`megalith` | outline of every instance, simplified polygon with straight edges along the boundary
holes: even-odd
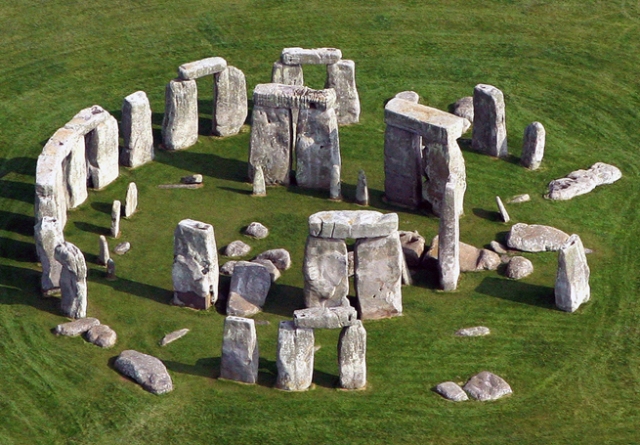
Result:
[[[355,123],[359,122],[360,108],[360,104],[355,77],[355,62],[351,60],[342,59],[335,63],[327,65],[327,77],[325,85],[325,89],[332,88],[336,91],[336,105],[335,105],[338,123],[342,125]]]
[[[125,97],[123,101],[122,110],[122,117],[121,128],[124,141],[124,144],[120,153],[120,163],[125,166],[135,168],[147,163],[153,161],[155,155],[154,150],[152,128],[152,113],[147,95],[144,91],[138,91]]]
[[[222,71],[227,67],[227,63],[225,59],[220,57],[211,57],[183,64],[178,69],[178,77],[182,80],[194,80],[198,78],[216,74]]]
[[[45,295],[59,288],[60,288],[60,278],[62,269],[62,265],[55,258],[55,250],[58,245],[64,243],[64,239],[62,229],[57,219],[46,216],[39,220],[34,229],[34,235],[37,255],[42,267],[41,284],[41,290]]]
[[[79,248],[68,242],[64,242],[55,248],[55,260],[61,264],[60,282],[61,300],[61,308],[63,315],[72,318],[82,318],[86,317],[87,305],[87,269],[85,259]]]
[[[138,190],[136,184],[132,181],[128,186],[125,200],[124,213],[124,217],[127,218],[131,217],[135,212],[137,208],[138,202]]]
[[[358,174],[358,180],[356,188],[356,204],[363,206],[369,206],[369,197],[367,181],[366,175],[364,171],[360,170]]]
[[[254,320],[240,317],[231,316],[227,316],[224,323],[220,374],[220,378],[251,384],[257,383],[258,378],[259,356],[259,351],[257,337]]]
[[[535,170],[538,169],[542,161],[544,154],[546,136],[546,132],[543,125],[539,122],[534,122],[527,126],[524,132],[522,153],[520,161],[521,165],[531,170]]]
[[[502,158],[508,156],[505,108],[503,93],[497,88],[493,86],[484,84],[479,84],[474,88],[473,103],[474,115],[472,137],[472,148],[482,153],[492,156]]]
[[[118,238],[120,235],[120,226],[121,210],[122,206],[120,200],[114,200],[112,205],[111,220],[111,236],[114,238]]]
[[[284,48],[281,53],[281,62],[286,65],[303,65],[307,64],[312,65],[327,65],[336,63],[340,61],[342,57],[342,53],[340,49],[332,48],[322,48],[306,49],[298,47],[292,47],[288,48]]]
[[[298,327],[291,321],[281,321],[279,325],[276,362],[278,374],[277,375],[276,387],[283,390],[292,391],[304,391],[308,389],[312,383],[314,358],[314,333],[313,329]]]
[[[274,83],[287,85],[302,86],[304,85],[304,80],[302,67],[299,65],[286,65],[279,61],[278,61],[273,64],[272,73],[272,78],[271,82]]]
[[[244,73],[238,68],[232,66],[228,66],[221,71],[214,74],[214,108],[212,125],[214,134],[220,136],[229,136],[237,134],[240,130],[246,119],[248,113],[247,94],[246,82]]]
[[[98,264],[105,266],[110,258],[108,243],[106,237],[103,235],[99,235],[99,245]]]
[[[456,290],[460,272],[459,220],[457,210],[459,197],[454,183],[448,182],[445,187],[445,194],[439,223],[438,266],[441,288],[446,291],[451,291]]]
[[[315,237],[310,235],[307,239],[303,267],[303,273],[305,280],[304,289],[305,307],[325,307],[346,306],[350,305],[347,298],[349,288],[347,250],[346,242],[342,239],[332,239]]]
[[[365,388],[366,384],[366,331],[360,320],[352,325],[343,328],[340,334],[338,346],[339,380],[340,388],[352,390]]]
[[[249,178],[253,180],[257,166],[261,167],[264,176],[264,180],[267,185],[281,184],[288,185],[290,180],[292,136],[291,131],[291,112],[288,108],[276,107],[264,107],[256,104],[254,92],[254,106],[252,114],[252,121],[249,160]]]
[[[245,261],[238,261],[234,268],[231,280],[229,295],[227,303],[227,315],[246,317],[252,316],[261,311],[267,297],[271,284],[271,276],[268,269],[264,266],[258,263]]]
[[[557,307],[563,311],[572,312],[576,311],[582,303],[587,302],[590,298],[590,289],[589,280],[590,272],[581,238],[573,233],[559,251],[558,262],[558,268],[555,286],[555,302]]]
[[[162,134],[164,146],[168,150],[180,150],[185,149],[193,145],[197,142],[198,134],[198,120],[197,85],[195,80],[187,80],[175,79],[170,81],[165,90],[165,110],[162,128]]]

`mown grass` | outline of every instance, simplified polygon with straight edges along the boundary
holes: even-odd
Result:
[[[639,351],[638,254],[638,158],[640,7],[629,1],[346,1],[243,0],[230,2],[136,0],[122,1],[25,0],[0,6],[0,242],[0,443],[357,443],[486,444],[509,443],[638,443]],[[459,97],[470,95],[476,83],[493,83],[505,93],[511,162],[492,159],[464,150],[469,182],[461,228],[462,240],[480,247],[503,235],[510,226],[496,222],[494,197],[531,193],[531,203],[507,206],[514,221],[549,224],[581,236],[590,254],[592,300],[573,315],[553,309],[556,254],[528,254],[537,272],[517,283],[492,272],[463,275],[457,293],[437,292],[433,271],[416,277],[416,286],[403,288],[405,316],[367,324],[369,389],[357,393],[335,390],[337,331],[316,332],[315,390],[294,395],[274,390],[277,324],[302,304],[302,262],[307,216],[322,209],[350,209],[358,170],[366,170],[374,209],[399,212],[401,229],[419,230],[428,239],[437,233],[437,220],[431,216],[395,209],[383,203],[383,103],[400,90],[416,90],[425,104],[444,109]],[[89,313],[118,331],[119,341],[113,350],[101,350],[79,339],[55,338],[49,330],[61,321],[55,301],[38,297],[39,272],[32,239],[35,160],[46,140],[79,110],[97,102],[118,117],[123,97],[140,88],[148,93],[157,125],[162,120],[164,86],[182,63],[217,54],[245,72],[249,88],[270,79],[271,65],[286,46],[336,46],[355,62],[363,112],[360,124],[341,128],[345,203],[331,203],[321,194],[282,188],[270,189],[266,199],[252,199],[245,181],[249,130],[226,140],[202,136],[197,145],[182,153],[159,152],[155,163],[133,171],[122,168],[119,180],[70,213],[64,236],[83,250],[89,265]],[[255,251],[284,246],[292,253],[294,265],[272,289],[258,328],[261,355],[260,384],[252,387],[217,380],[223,315],[170,307],[173,228],[186,216],[214,224],[219,249],[239,237],[241,228],[256,219],[272,229],[269,239],[249,242]],[[116,259],[118,280],[110,283],[95,262],[98,235],[108,233],[110,202],[123,198],[129,181],[138,183],[141,210],[122,225],[123,239],[132,242],[132,251]],[[549,180],[598,161],[610,162],[623,169],[623,180],[568,202],[548,202],[541,197]],[[151,396],[110,368],[112,358],[129,347],[158,356],[167,364],[176,389],[163,397]],[[430,390],[442,380],[462,381],[485,368],[504,377],[514,388],[514,396],[492,403],[448,403]],[[523,129],[537,119],[548,129],[544,167],[532,173],[517,165]],[[206,187],[198,190],[161,190],[156,187],[190,173],[203,173]],[[452,335],[460,326],[489,325],[491,337],[463,340]],[[183,340],[162,349],[157,344],[163,334],[184,326],[192,330]],[[209,80],[199,82],[203,130],[210,110]],[[322,70],[307,69],[307,84],[322,87]]]

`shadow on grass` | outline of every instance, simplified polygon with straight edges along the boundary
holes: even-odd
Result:
[[[501,217],[499,212],[495,211],[491,211],[479,208],[473,208],[472,211],[474,215],[487,220],[490,221],[501,222]]]
[[[189,365],[182,363],[169,360],[163,360],[163,362],[170,371],[202,377],[214,379],[220,379],[221,357],[211,357],[207,358],[198,359],[194,365]],[[277,368],[275,361],[270,360],[260,357],[258,365],[258,379],[257,384],[266,387],[272,387],[276,384]]]
[[[105,227],[96,225],[91,223],[77,221],[79,222],[74,222],[74,224],[79,230],[100,235],[104,235],[106,236],[111,234],[110,228]]]
[[[26,157],[17,157],[13,158],[5,159],[0,160],[0,179],[9,173],[14,172],[22,175],[35,176],[35,172],[37,160],[38,159]],[[41,141],[40,145],[43,146],[49,139]]]
[[[254,192],[252,190],[248,190],[244,189],[236,188],[221,186],[217,187],[222,190],[223,190],[240,194],[245,195],[250,195]]]
[[[494,297],[519,303],[551,309],[555,308],[554,289],[550,287],[531,284],[513,280],[490,277],[486,277],[475,290],[478,293]]]
[[[42,298],[41,293],[40,284],[41,272],[36,270],[5,265],[0,265],[0,304],[5,305],[24,305],[31,306],[39,310],[56,315],[60,315],[59,304],[59,298]]]
[[[291,318],[295,310],[302,309],[305,307],[304,300],[303,289],[297,287],[281,284],[275,282],[272,286],[263,308],[263,312]]]
[[[129,294],[149,299],[157,302],[161,304],[169,305],[172,301],[173,291],[155,286],[133,281],[128,279],[117,277],[118,270],[116,262],[116,279],[111,281],[106,279],[106,270],[98,268],[93,268],[89,270],[88,277],[90,281],[110,286],[115,291]],[[95,260],[96,258],[91,258]]]
[[[177,151],[164,151],[160,150],[156,152],[155,161],[177,168],[211,177],[229,181],[246,182],[247,176],[247,163],[233,159],[224,158],[212,153],[199,153],[192,151],[185,150]]]
[[[4,198],[21,201],[26,203],[33,204],[35,193],[35,188],[34,184],[14,181],[0,180],[0,198]]]
[[[33,242],[26,242],[3,237],[0,237],[0,257],[11,259],[21,262],[28,262],[33,263],[38,261],[36,254],[35,246]]]
[[[111,215],[113,203],[105,202],[93,202],[92,201],[91,206],[93,209],[106,214]]]
[[[1,228],[4,230],[16,233],[25,236],[33,236],[34,234],[35,217],[0,210],[0,221],[3,221],[4,226]],[[0,185],[1,187],[1,180]]]

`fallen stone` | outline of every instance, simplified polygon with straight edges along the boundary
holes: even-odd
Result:
[[[242,317],[252,316],[261,311],[269,291],[271,284],[271,277],[266,267],[260,264],[246,261],[238,261],[235,266],[231,280],[229,295],[227,303],[227,315]]]
[[[195,175],[190,175],[182,177],[179,181],[183,184],[202,184],[203,180],[203,176],[200,174],[193,174]]]
[[[343,59],[335,63],[327,65],[327,76],[325,85],[325,89],[332,88],[336,91],[336,112],[339,125],[353,124],[359,122],[359,118],[361,109],[360,105],[359,96],[356,85],[355,74],[355,61]]]
[[[435,391],[442,396],[447,399],[455,402],[459,402],[468,400],[468,396],[458,384],[449,381],[441,383],[436,386]]]
[[[100,321],[95,318],[81,318],[70,322],[64,323],[57,325],[54,329],[54,334],[64,336],[75,337],[83,334],[93,327],[99,325]]]
[[[69,242],[64,242],[55,248],[54,259],[60,263],[62,267],[60,276],[61,308],[63,315],[76,319],[86,317],[87,303],[87,271],[85,259],[82,253],[78,247]]]
[[[546,134],[544,127],[540,122],[534,122],[527,126],[524,132],[522,154],[520,160],[521,165],[529,169],[534,170],[538,169],[542,161],[544,153]]]
[[[110,258],[108,243],[105,236],[101,235],[99,237],[99,251],[97,263],[100,265],[107,265],[107,263]]]
[[[299,65],[286,65],[279,61],[278,61],[273,64],[272,73],[272,83],[299,86],[304,86],[304,80],[302,67]]]
[[[364,238],[382,237],[387,236],[397,231],[398,225],[398,215],[395,213],[383,214],[379,212],[367,210],[357,210],[353,211],[345,210],[339,211],[324,211],[313,214],[309,217],[309,234],[316,237],[340,239],[353,238],[353,239]]]
[[[472,149],[491,156],[502,158],[508,156],[507,138],[504,100],[503,93],[497,88],[493,86],[484,84],[478,84],[474,89],[473,101],[474,113],[472,140]]]
[[[558,263],[558,268],[555,285],[555,302],[557,307],[563,311],[572,312],[576,311],[582,303],[589,301],[590,297],[590,287],[589,283],[590,271],[585,254],[583,245],[579,236],[574,234],[570,236],[566,243],[562,246],[559,252]]]
[[[190,330],[188,328],[184,328],[179,330],[171,332],[163,337],[160,342],[160,346],[165,346],[185,336]]]
[[[124,350],[116,359],[114,363],[115,369],[123,375],[132,379],[142,386],[146,390],[154,394],[162,394],[167,393],[173,390],[172,380],[164,364],[158,358],[132,350]]]
[[[358,174],[358,180],[356,188],[356,203],[363,206],[369,206],[369,195],[368,190],[367,179],[364,171],[360,170]]]
[[[507,254],[508,252],[506,246],[505,246],[497,241],[496,242],[495,240],[490,242],[490,248],[495,252],[500,255]]]
[[[509,248],[516,249],[527,252],[558,251],[568,239],[569,235],[558,229],[549,226],[541,225],[529,225],[522,223],[517,223],[511,227],[507,240],[507,244]]]
[[[466,119],[469,123],[473,123],[474,119],[474,109],[473,96],[468,96],[462,98],[458,100],[453,104],[452,111],[453,114],[462,118]]]
[[[289,48],[285,48],[282,50],[280,59],[283,64],[288,65],[322,64],[327,65],[336,63],[341,60],[342,54],[340,50],[335,48],[325,48],[305,49],[298,47],[293,47]]]
[[[259,357],[259,353],[257,337],[254,320],[250,319],[232,316],[228,316],[225,320],[224,325],[220,378],[251,384],[257,383],[258,377]]]
[[[231,276],[233,273],[234,268],[238,261],[231,260],[233,261],[227,261],[224,265],[220,267],[219,272],[221,274]]]
[[[258,255],[255,259],[265,259],[269,260],[281,271],[288,270],[291,266],[291,259],[290,255],[288,251],[282,248],[272,249],[263,252]]]
[[[262,239],[266,238],[269,234],[269,230],[265,226],[258,222],[252,222],[244,231],[245,235],[258,239]]]
[[[544,197],[553,200],[569,200],[576,196],[582,195],[590,192],[598,186],[615,182],[622,177],[621,171],[615,166],[599,162],[593,165],[587,170],[578,170],[570,173],[567,177],[554,180],[550,182],[548,187],[549,191]]]
[[[283,390],[292,391],[303,391],[308,389],[312,385],[314,354],[314,334],[313,329],[302,328],[294,325],[293,321],[281,321],[279,325],[276,366],[278,371],[277,376],[276,387]]]
[[[164,184],[158,185],[158,188],[163,189],[195,189],[202,188],[203,184],[201,183],[199,184]]]
[[[296,310],[293,315],[295,326],[300,328],[323,329],[336,329],[354,325],[358,321],[356,309],[350,306],[341,306],[337,307],[318,307]]]
[[[210,57],[181,65],[178,69],[179,78],[184,80],[195,79],[209,75],[212,75],[220,72],[227,68],[227,64],[226,60],[220,57]]]
[[[510,259],[507,265],[505,273],[506,276],[511,279],[518,280],[527,276],[534,272],[534,268],[532,262],[526,258],[521,256],[515,256]]]
[[[117,340],[117,335],[115,331],[107,325],[100,324],[90,328],[85,335],[86,340],[91,343],[102,348],[109,348],[114,346]]]
[[[263,171],[261,166],[259,165],[254,167],[253,185],[252,196],[263,197],[267,195],[266,190],[266,185]]]
[[[488,371],[484,371],[470,378],[468,382],[464,385],[463,389],[473,398],[480,401],[495,400],[505,396],[511,394],[512,390],[508,383],[500,377]]]
[[[515,196],[510,199],[507,203],[511,204],[527,202],[531,200],[529,194],[521,194]]]
[[[128,186],[126,196],[124,210],[124,217],[127,218],[131,217],[135,212],[137,208],[138,202],[138,192],[136,184],[132,181]]]
[[[409,267],[416,267],[420,266],[421,261],[425,248],[425,239],[416,231],[398,231],[400,239],[405,260]]]
[[[110,281],[112,281],[116,279],[115,263],[113,259],[110,258],[107,262],[106,267],[106,279]]]
[[[129,251],[131,247],[130,243],[128,242],[122,242],[115,246],[114,250],[114,254],[115,253],[119,255],[123,255]]]
[[[479,249],[463,242],[459,242],[459,260],[460,272],[472,272],[486,270],[496,270],[501,263],[500,256],[496,253],[487,249]],[[432,239],[430,248],[425,254],[426,257],[436,261],[438,257],[438,235]]]
[[[34,236],[38,260],[42,266],[41,283],[41,289],[44,294],[51,292],[60,287],[60,276],[62,268],[59,262],[55,260],[55,247],[64,242],[64,238],[60,224],[56,218],[46,216],[39,220],[34,229]]]
[[[251,262],[259,264],[267,268],[268,271],[271,277],[271,279],[272,283],[276,281],[280,278],[281,274],[280,270],[273,264],[273,262],[267,259],[255,259],[251,261]]]
[[[508,213],[500,197],[496,195],[496,204],[497,204],[501,220],[506,223],[510,222],[510,218]]]
[[[411,102],[417,104],[419,101],[419,94],[413,91],[404,91],[399,93],[398,93],[393,97],[397,98]]]
[[[214,75],[214,95],[213,134],[224,137],[238,134],[245,121],[248,113],[247,91],[245,76],[241,70],[232,66],[229,66]]]
[[[347,294],[349,289],[347,248],[344,240],[321,238],[309,236],[306,243],[303,267],[304,283],[303,293],[306,307],[325,307],[348,306]]]
[[[351,390],[364,388],[366,384],[366,330],[359,319],[352,326],[344,327],[340,334],[338,346],[339,384],[341,388]]]
[[[120,200],[115,200],[112,205],[111,220],[111,236],[114,238],[118,238],[120,235],[120,224],[121,210],[122,206]]]
[[[463,328],[458,330],[455,334],[456,336],[465,337],[470,337],[485,336],[490,334],[490,330],[488,327],[480,326],[475,326],[477,327]]]
[[[120,160],[121,164],[131,168],[135,168],[150,162],[154,159],[155,155],[154,150],[152,128],[152,113],[147,95],[144,91],[138,91],[124,98],[122,109],[122,121],[121,125],[124,144],[120,153]]]
[[[247,255],[251,250],[251,246],[239,240],[237,240],[230,243],[225,249],[224,255],[231,258],[240,257]]]
[[[197,142],[198,134],[198,116],[197,85],[195,80],[178,80],[171,80],[165,89],[165,110],[162,128],[162,136],[165,149],[172,151],[185,149],[193,145]]]

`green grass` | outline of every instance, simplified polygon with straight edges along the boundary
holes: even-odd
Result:
[[[246,0],[232,1],[93,0],[22,0],[0,5],[0,260],[0,444],[227,443],[620,444],[639,443],[637,399],[640,395],[640,307],[638,303],[640,158],[637,153],[637,124],[640,119],[640,7],[635,1],[384,1]],[[358,169],[367,171],[373,209],[399,212],[401,229],[417,230],[428,239],[437,234],[437,218],[396,209],[383,204],[383,104],[398,91],[416,90],[425,104],[443,109],[459,98],[471,94],[476,83],[494,84],[505,93],[511,163],[464,151],[468,182],[461,239],[478,247],[504,235],[510,226],[496,222],[494,197],[530,193],[532,202],[507,207],[514,221],[552,225],[581,236],[590,254],[592,301],[571,315],[553,309],[553,288],[557,259],[554,253],[524,254],[534,262],[536,273],[517,283],[494,272],[464,274],[456,293],[437,292],[433,270],[421,273],[414,287],[403,287],[405,316],[367,323],[369,389],[355,393],[335,390],[337,330],[316,332],[315,390],[293,395],[274,390],[277,324],[302,305],[302,261],[308,214],[325,209],[351,209]],[[157,162],[133,171],[122,168],[119,180],[70,213],[64,237],[82,248],[89,266],[89,313],[117,330],[117,347],[104,351],[78,338],[55,338],[49,330],[62,321],[55,301],[39,298],[39,270],[32,238],[35,161],[47,139],[81,109],[97,103],[118,116],[123,97],[142,88],[149,96],[158,130],[164,105],[164,87],[181,63],[218,55],[245,72],[249,89],[270,79],[271,65],[286,46],[335,46],[356,63],[362,109],[361,124],[340,129],[345,203],[330,203],[323,194],[283,188],[269,189],[266,199],[252,199],[245,179],[249,132],[225,139],[204,137],[186,152],[157,154]],[[256,219],[272,229],[269,239],[249,242],[255,253],[275,246],[289,249],[295,265],[273,286],[258,328],[261,355],[260,384],[253,387],[218,381],[223,315],[170,306],[173,228],[186,217],[214,224],[219,249],[239,237],[241,228]],[[118,280],[110,283],[95,263],[99,234],[108,233],[111,201],[123,198],[129,181],[136,181],[140,194],[139,212],[122,223],[123,240],[131,241],[132,251],[116,259]],[[153,396],[115,372],[109,363],[122,350],[131,348],[155,355],[166,363],[176,389],[166,396]],[[567,202],[550,202],[541,198],[549,181],[598,161],[613,163],[623,170],[623,180]],[[496,372],[512,385],[514,396],[492,403],[448,403],[430,390],[445,379],[461,382],[482,369]],[[538,119],[547,129],[547,146],[542,168],[534,173],[517,166],[524,127]],[[161,190],[156,187],[190,173],[203,173],[206,187],[196,190]],[[452,335],[459,327],[489,325],[492,336],[466,340]],[[157,345],[163,334],[185,326],[192,332],[164,349]],[[210,80],[199,81],[201,118],[208,119]],[[308,85],[323,86],[322,70],[304,69]]]

